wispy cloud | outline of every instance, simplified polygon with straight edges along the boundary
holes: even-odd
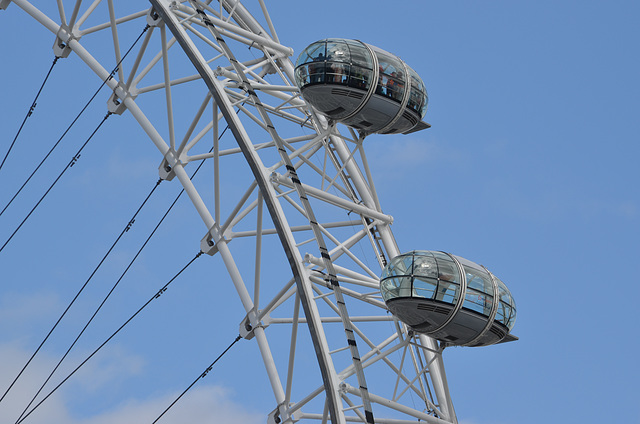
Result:
[[[161,422],[165,424],[176,424],[188,422],[197,423],[224,423],[253,424],[264,423],[265,417],[261,414],[248,412],[246,407],[233,402],[230,398],[230,394],[226,389],[216,386],[206,386],[193,389],[162,417]],[[178,395],[178,393],[172,393],[165,396],[144,400],[131,400],[101,415],[73,422],[79,424],[137,424],[143,422],[151,422],[164,411]]]
[[[137,424],[143,422],[153,422],[177,397],[180,392],[169,392],[149,398],[142,392],[139,397],[123,400],[111,408],[94,413],[80,413],[72,406],[77,398],[83,396],[87,390],[96,391],[110,389],[106,382],[135,373],[142,363],[140,358],[133,355],[127,355],[122,349],[110,349],[106,354],[107,358],[84,369],[81,377],[82,383],[72,385],[57,392],[37,409],[28,419],[28,424],[46,424],[62,422],[70,424]],[[196,386],[171,408],[161,420],[162,424],[175,424],[189,422],[206,423],[231,422],[241,424],[256,424],[265,422],[264,414],[251,412],[246,406],[235,402],[231,391],[219,386]],[[52,367],[54,360],[45,354],[40,354],[0,405],[0,416],[15,420],[26,406],[44,377]],[[2,363],[0,370],[0,390],[3,394],[28,357],[28,352],[18,347],[6,344],[0,346],[0,356]],[[83,405],[85,412],[88,406]]]

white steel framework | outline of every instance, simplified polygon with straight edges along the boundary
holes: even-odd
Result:
[[[253,10],[238,1],[222,0],[214,6],[211,1],[151,0],[151,7],[143,2],[85,1],[57,1],[57,14],[48,14],[26,0],[1,1],[0,8],[20,7],[55,35],[57,56],[77,55],[110,88],[109,111],[119,114],[130,113],[160,152],[160,176],[167,180],[178,179],[204,223],[201,250],[222,260],[245,310],[238,314],[241,336],[257,342],[274,396],[274,409],[268,416],[269,423],[307,421],[400,423],[420,420],[432,423],[457,423],[447,384],[440,347],[434,339],[414,334],[389,314],[379,293],[378,275],[388,259],[400,254],[390,227],[393,219],[382,211],[363,146],[364,139],[349,129],[326,121],[304,102],[293,82],[292,49],[281,43],[263,0],[254,1]],[[189,177],[186,170],[201,160],[212,162],[213,197],[209,198]],[[147,25],[151,26],[137,47],[110,79],[110,70],[121,61],[125,47],[122,34]],[[276,234],[285,255],[280,255],[289,275],[262,262]],[[320,371],[317,375],[297,368],[296,357],[314,351]],[[285,326],[289,343],[271,342],[271,331]],[[220,138],[225,126],[232,132],[235,145]],[[230,181],[244,189],[225,190]],[[252,264],[253,276],[245,267]]]

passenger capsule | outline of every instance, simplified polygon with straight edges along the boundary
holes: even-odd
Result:
[[[482,346],[519,339],[510,334],[516,320],[516,307],[510,292],[503,282],[482,266],[457,256],[442,252],[428,251],[413,251],[395,257],[383,270],[380,286],[383,298],[389,310],[400,320],[417,332],[426,334],[449,345]]]
[[[326,117],[345,124],[366,134],[377,133],[387,134],[402,133],[406,134],[431,127],[422,120],[426,112],[428,100],[427,93],[423,82],[416,72],[396,56],[378,48],[356,40],[330,38],[313,43],[302,52],[298,58],[295,70],[295,79],[304,99]]]

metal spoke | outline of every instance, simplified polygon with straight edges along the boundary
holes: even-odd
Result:
[[[64,47],[110,87],[109,112],[131,116],[157,150],[160,177],[183,187],[201,221],[202,250],[221,262],[243,307],[238,312],[242,337],[255,343],[276,402],[269,421],[295,422],[304,418],[339,424],[350,422],[374,422],[396,423],[422,420],[433,423],[456,422],[442,363],[442,351],[435,340],[411,334],[388,311],[379,291],[380,267],[399,253],[390,225],[394,219],[381,208],[362,137],[349,128],[327,120],[304,101],[294,79],[293,50],[280,39],[265,0],[257,1],[252,12],[242,1],[220,0],[220,7],[196,0],[178,1],[152,0],[133,12],[120,2],[95,0],[86,5],[80,0],[56,0],[54,21],[26,0],[13,0],[60,40]],[[126,45],[129,27],[151,25],[138,47],[117,69],[117,78],[107,79],[110,69],[122,60],[121,44]],[[186,169],[203,160],[207,176],[191,181]],[[314,356],[319,368],[311,373],[299,366],[302,360]],[[420,408],[411,406],[411,396],[420,398]]]

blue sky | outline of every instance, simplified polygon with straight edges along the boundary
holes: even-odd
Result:
[[[513,332],[520,341],[484,348],[449,348],[444,355],[449,384],[459,420],[466,424],[561,422],[640,422],[637,351],[640,343],[635,307],[640,294],[636,269],[640,231],[639,167],[640,95],[637,18],[640,7],[633,1],[441,2],[434,1],[311,3],[288,1],[275,2],[270,9],[281,40],[299,52],[311,42],[328,37],[356,38],[397,54],[421,75],[431,98],[426,118],[433,128],[407,136],[370,136],[365,144],[384,211],[394,216],[393,230],[401,250],[444,250],[485,265],[506,283],[515,297],[519,315]],[[14,376],[154,184],[160,157],[146,137],[127,115],[111,117],[80,159],[0,256],[0,390]],[[183,283],[166,295],[58,395],[30,422],[64,422],[87,424],[151,420],[232,341],[243,314],[224,277],[211,274],[205,256],[188,269]],[[100,83],[73,55],[59,62],[6,167],[0,170],[0,205],[4,204],[46,150],[52,145]],[[189,204],[183,200],[133,270],[127,288],[119,292],[72,356],[77,361],[197,252],[203,231]],[[0,12],[0,38],[6,41],[0,75],[0,154],[5,152],[53,58],[52,37],[14,5]],[[264,423],[264,413],[274,407],[253,343],[235,345],[231,359],[204,380],[179,407],[194,414],[192,422],[222,411],[237,422]],[[16,204],[0,218],[1,243],[105,114],[104,92],[90,107],[65,144]],[[177,183],[164,184],[97,277],[104,286],[111,284],[178,192]],[[104,289],[91,288],[58,336],[45,348],[15,395],[17,400],[27,396],[27,387],[57,359]],[[18,405],[0,403],[0,415],[15,416]],[[165,422],[183,422],[178,411]],[[204,276],[216,282],[201,285]]]

